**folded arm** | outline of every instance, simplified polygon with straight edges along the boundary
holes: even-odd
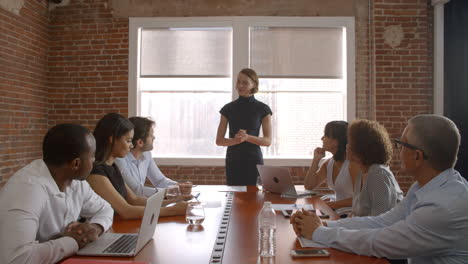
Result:
[[[112,224],[113,220],[114,211],[109,203],[102,198],[94,192],[87,182],[84,182],[83,185],[84,199],[82,209],[79,215],[88,219],[90,223],[97,224],[101,226],[104,231],[108,230]]]
[[[239,138],[227,138],[225,137],[227,130],[228,123],[228,119],[225,116],[221,115],[220,121],[217,132],[216,141],[216,145],[221,146],[231,146],[236,145],[242,143],[241,139]]]
[[[363,255],[392,258],[394,259],[405,258],[411,256],[423,256],[448,254],[452,249],[453,245],[459,238],[455,229],[450,228],[450,220],[446,217],[447,213],[444,208],[435,208],[435,206],[425,206],[417,209],[408,216],[393,223],[389,223],[398,219],[391,211],[378,217],[367,217],[354,220],[355,229],[351,229],[352,221],[343,221],[338,224],[331,222],[327,224],[331,227],[319,227],[313,234],[313,240],[338,249]],[[364,230],[366,221],[368,228]],[[385,224],[388,226],[382,227],[377,227]]]
[[[78,248],[78,243],[71,237],[62,237],[41,242],[37,242],[36,237],[38,232],[40,215],[43,214],[44,204],[48,198],[46,194],[40,192],[31,186],[21,189],[21,195],[14,196],[18,198],[9,204],[8,208],[3,208],[1,218],[0,234],[2,234],[2,244],[0,248],[0,263],[55,263],[77,252]]]

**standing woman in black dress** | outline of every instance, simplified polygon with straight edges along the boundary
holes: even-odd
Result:
[[[227,185],[256,185],[258,176],[256,164],[263,164],[263,157],[260,146],[271,146],[271,118],[272,112],[269,106],[255,99],[254,95],[258,90],[259,81],[256,72],[251,69],[245,68],[239,72],[237,79],[236,88],[239,95],[238,99],[225,105],[220,111],[221,117],[217,132],[216,143],[219,146],[228,146],[226,157],[226,167]],[[224,137],[229,123],[229,138]],[[262,127],[263,136],[259,138],[260,127]]]

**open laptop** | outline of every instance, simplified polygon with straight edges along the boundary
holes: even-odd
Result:
[[[286,197],[290,197],[297,198],[310,195],[317,194],[313,191],[296,191],[295,187],[292,181],[288,168],[284,167],[263,165],[257,165],[257,168],[262,181],[263,187],[266,190],[273,193],[278,193]]]
[[[76,255],[95,256],[134,256],[152,239],[158,220],[161,206],[165,192],[163,191],[159,191],[150,197],[147,201],[139,232],[138,234],[106,233],[101,236],[95,241],[87,245],[78,251]]]

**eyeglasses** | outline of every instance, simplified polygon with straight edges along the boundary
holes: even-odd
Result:
[[[406,142],[401,141],[397,139],[393,139],[394,145],[395,143],[395,148],[399,150],[401,149],[401,145],[402,146],[415,150],[418,150],[422,152],[424,160],[425,159],[427,159],[427,157],[422,149]]]

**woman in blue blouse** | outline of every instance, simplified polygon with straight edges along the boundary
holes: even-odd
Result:
[[[227,185],[256,185],[258,176],[256,164],[263,164],[263,156],[259,146],[271,146],[271,118],[272,112],[269,106],[255,99],[254,95],[258,90],[259,81],[256,72],[251,69],[245,68],[239,72],[237,79],[236,88],[239,95],[238,99],[225,105],[220,111],[221,117],[217,132],[216,143],[219,146],[227,146],[226,161],[226,167]],[[229,123],[229,138],[224,137]],[[263,136],[259,137],[260,126],[262,128]]]

